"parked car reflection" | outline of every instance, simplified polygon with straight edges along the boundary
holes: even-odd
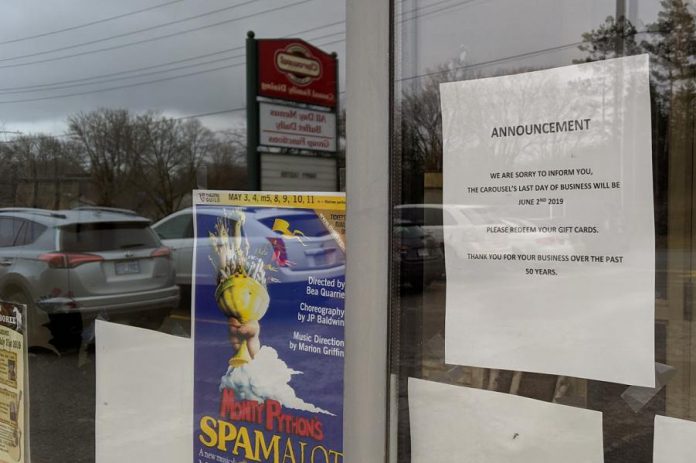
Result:
[[[539,222],[534,222],[526,218],[521,218],[514,215],[515,210],[510,208],[472,205],[404,204],[395,207],[395,215],[398,219],[420,225],[444,249],[449,258],[466,259],[466,252],[497,253],[571,253],[574,248],[573,244],[565,237],[543,231],[539,226]],[[446,243],[466,243],[466,246],[454,246],[446,247]]]
[[[397,243],[398,251],[395,255],[395,262],[399,267],[401,282],[409,284],[414,291],[421,291],[437,279],[441,278],[444,273],[444,257],[442,246],[418,224],[406,221],[397,221],[392,232]]]
[[[149,226],[150,221],[131,211],[107,208],[90,207],[56,211],[24,208],[0,208],[0,297],[5,300],[26,304],[28,308],[27,322],[30,346],[46,346],[49,336],[44,327],[49,326],[52,337],[51,344],[58,348],[81,343],[83,320],[90,321],[99,316],[106,318],[127,317],[159,325],[179,303],[179,290],[174,281],[175,275],[170,253]]]
[[[278,283],[290,283],[306,281],[309,276],[322,277],[339,277],[345,273],[345,253],[336,242],[333,236],[314,211],[293,209],[267,208],[245,208],[244,234],[249,241],[252,249],[269,249],[269,254],[265,257],[267,261],[275,260],[274,265],[277,269],[273,276]],[[176,281],[185,291],[190,289],[192,278],[194,239],[193,208],[188,208],[176,212],[162,219],[152,226],[163,243],[171,249],[176,273]],[[196,211],[201,217],[213,219],[226,217],[226,207],[201,207]],[[212,255],[211,243],[208,236],[198,236],[198,255],[208,256]],[[199,277],[212,282],[215,278],[213,265],[198,267],[203,270]],[[279,224],[291,224],[292,230],[302,230],[301,237],[279,232]],[[235,220],[227,218],[232,227]]]

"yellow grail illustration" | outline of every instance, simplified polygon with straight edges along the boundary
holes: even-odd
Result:
[[[242,274],[235,274],[220,282],[216,290],[215,298],[219,308],[227,317],[233,317],[242,324],[260,320],[265,314],[271,301],[266,288],[257,280]],[[243,340],[239,349],[229,361],[230,366],[237,367],[244,365],[252,360],[247,347],[247,341]]]

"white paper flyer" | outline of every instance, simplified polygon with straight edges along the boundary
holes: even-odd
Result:
[[[655,418],[655,429],[653,455],[653,463],[689,463],[693,462],[696,454],[696,422],[656,415]]]
[[[554,404],[513,395],[444,384],[417,379],[409,377],[409,405],[412,463],[457,463],[461,462],[516,463],[562,462],[567,463],[603,463],[602,413],[594,411]]]
[[[443,208],[450,224],[443,227],[447,276],[446,333],[446,363],[563,375],[650,387],[654,387],[654,279],[655,255],[648,55],[641,55],[502,77],[441,84],[444,154]]]

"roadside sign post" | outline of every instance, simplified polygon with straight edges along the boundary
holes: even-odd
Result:
[[[255,191],[260,189],[260,158],[258,150],[259,130],[258,103],[257,99],[258,87],[257,42],[253,30],[247,33],[246,46],[246,88],[247,94],[246,98],[247,128],[247,162],[248,190]]]
[[[336,102],[334,110],[336,116],[335,120],[336,146],[336,191],[341,191],[340,178],[340,173],[341,163],[339,159],[341,134],[340,129],[340,119],[341,115],[340,110],[340,92],[338,76],[338,66],[339,68],[338,56],[336,52],[332,52],[331,55],[335,62],[336,71],[337,77],[335,83],[335,88]]]
[[[250,31],[247,36],[247,157],[249,190],[287,190],[290,185],[309,190],[326,189],[327,179],[326,168],[327,161],[331,166],[330,183],[338,188],[339,180],[338,152],[339,148],[338,59],[335,53],[327,53],[300,39],[256,39],[254,33]],[[303,159],[303,167],[298,174],[296,163]],[[272,166],[273,173],[264,172],[264,166]],[[314,169],[312,159],[317,161]]]

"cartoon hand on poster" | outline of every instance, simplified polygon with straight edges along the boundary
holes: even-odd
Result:
[[[229,361],[230,366],[239,367],[249,363],[260,349],[259,333],[260,329],[259,321],[266,313],[270,300],[266,285],[266,274],[263,260],[258,256],[250,255],[250,247],[242,232],[246,216],[240,211],[234,211],[229,215],[218,220],[215,231],[209,235],[219,261],[213,263],[217,269],[218,281],[215,297],[219,308],[228,317],[231,343],[236,353]]]
[[[228,322],[230,333],[230,342],[237,355],[230,359],[230,366],[239,366],[248,362],[249,358],[253,359],[260,349],[261,345],[259,336],[260,332],[260,325],[258,321],[250,321],[246,323],[242,323],[238,318],[231,316]],[[248,355],[244,353],[243,349],[247,349]],[[247,362],[240,362],[242,358],[247,360]]]

